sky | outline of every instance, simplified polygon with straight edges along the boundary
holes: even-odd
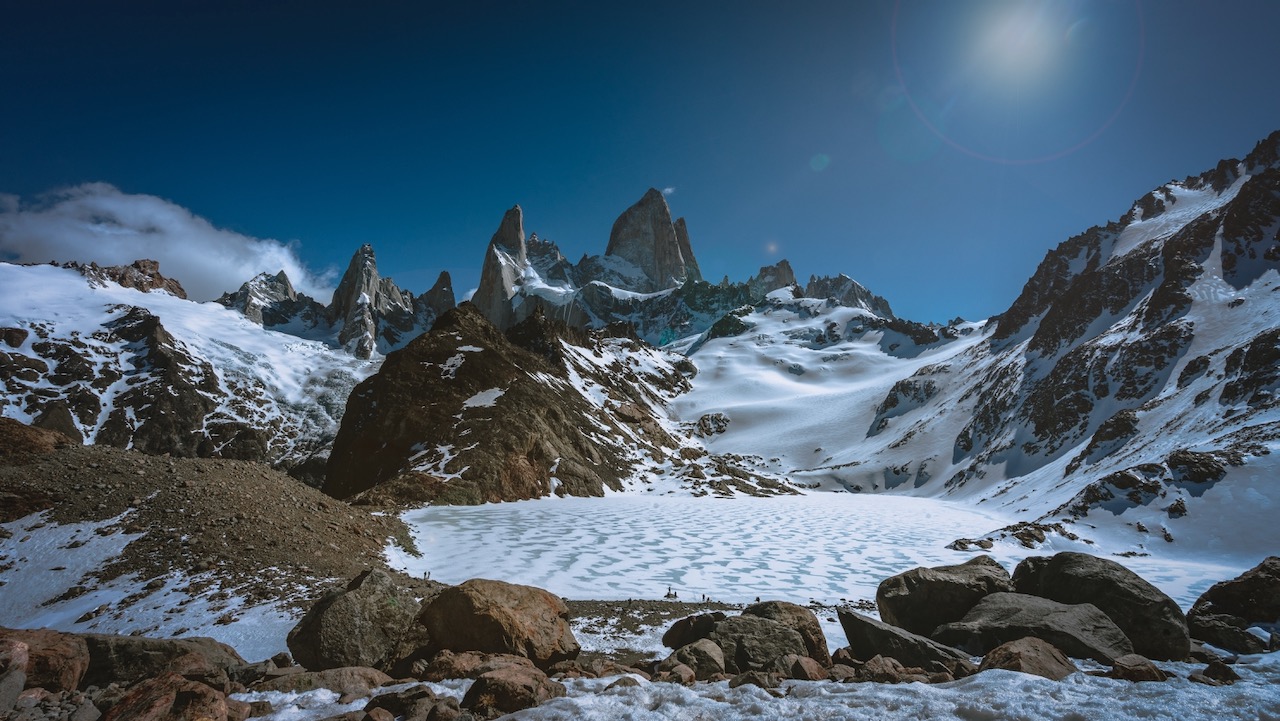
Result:
[[[1118,218],[1146,191],[1244,155],[1280,125],[1279,3],[1268,0],[1062,0],[885,0],[862,2],[441,2],[209,1],[0,3],[0,260],[121,262],[153,256],[202,301],[234,288],[257,272],[286,270],[299,288],[324,300],[359,245],[373,244],[381,273],[419,294],[447,269],[460,296],[476,285],[485,250],[506,209],[521,204],[527,231],[556,242],[569,260],[604,252],[613,220],[652,187],[663,189],[674,216],[684,216],[703,275],[741,280],[786,257],[800,279],[845,272],[888,300],[899,316],[922,321],[988,317],[1006,309],[1049,249],[1092,226]]]

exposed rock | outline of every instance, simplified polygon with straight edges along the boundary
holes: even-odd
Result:
[[[795,630],[800,634],[808,651],[808,656],[824,667],[832,665],[826,641],[817,617],[810,609],[784,601],[766,601],[750,605],[742,611],[743,615],[757,616],[775,621]]]
[[[686,260],[682,254],[682,246],[664,196],[660,191],[650,188],[638,202],[626,210],[614,223],[605,255],[617,257],[630,263],[642,272],[646,282],[622,289],[644,293],[680,286],[689,275]],[[687,231],[684,238],[684,245],[688,245]]]
[[[681,256],[685,264],[686,280],[699,281],[703,279],[699,266],[694,256],[685,219],[683,217],[675,220],[674,226],[677,242]]]
[[[672,683],[684,685],[692,685],[697,679],[697,674],[691,667],[671,657],[657,664],[653,681]]]
[[[232,647],[209,638],[160,639],[147,637],[95,634],[82,634],[82,638],[88,647],[89,663],[81,685],[103,687],[114,682],[126,685],[167,672],[173,672],[184,676],[201,677],[225,674],[228,669],[243,666],[246,662]]]
[[[1116,659],[1113,663],[1112,668],[1108,673],[1108,677],[1135,682],[1162,682],[1168,679],[1168,675],[1148,659],[1138,654],[1129,654]]]
[[[753,670],[763,670],[769,668],[775,660],[788,654],[808,655],[808,650],[800,633],[784,624],[765,618],[744,615],[728,618],[718,623],[708,638],[723,650],[726,673],[737,674]]]
[[[403,718],[407,721],[427,719],[439,704],[443,703],[445,699],[439,699],[426,685],[418,685],[400,691],[382,694],[371,699],[364,708],[366,714],[376,709],[385,710],[391,718]],[[453,703],[453,708],[457,709],[457,702],[449,698]]]
[[[373,689],[391,684],[393,679],[380,671],[365,667],[343,667],[320,671],[296,673],[265,680],[255,687],[254,691],[303,692],[319,689],[329,689],[341,695],[367,696]]]
[[[179,298],[186,299],[187,294],[177,279],[167,278],[160,274],[158,261],[147,259],[134,260],[130,265],[100,267],[95,263],[89,263],[87,266],[72,262],[63,266],[77,270],[91,282],[100,285],[108,281],[143,292],[162,291]]]
[[[327,311],[330,321],[339,327],[338,344],[357,358],[368,358],[377,352],[384,352],[400,346],[404,340],[410,339],[429,328],[435,317],[425,314],[426,305],[417,302],[411,293],[400,289],[390,278],[379,275],[372,245],[365,244],[356,252],[336,290]]]
[[[464,696],[461,706],[470,711],[478,718],[488,719],[534,707],[550,699],[565,696],[567,691],[563,685],[551,680],[541,670],[510,666],[486,672],[476,679]]]
[[[1240,675],[1226,663],[1221,661],[1212,661],[1199,673],[1208,678],[1223,684],[1231,684],[1242,679]]]
[[[300,322],[303,328],[308,330],[329,325],[327,308],[314,299],[296,291],[286,273],[282,270],[274,275],[263,273],[246,282],[234,293],[225,293],[214,302],[239,312],[251,321],[266,328],[271,328]]]
[[[1053,680],[1060,680],[1078,671],[1074,663],[1061,651],[1050,643],[1034,637],[1027,637],[1004,643],[987,653],[982,662],[979,670],[1003,669],[1041,676]]]
[[[797,297],[803,296],[803,292],[798,288],[795,275],[788,261],[784,259],[773,265],[761,267],[756,275],[749,279],[746,284],[753,297],[761,298],[775,290],[794,286]]]
[[[0,464],[11,465],[20,465],[52,453],[55,449],[74,444],[73,440],[64,434],[55,431],[33,427],[11,418],[0,417]],[[0,522],[9,522],[27,514],[15,516],[0,510]]]
[[[968,662],[968,655],[957,649],[949,647],[930,639],[887,624],[865,615],[850,611],[838,610],[838,619],[850,643],[849,650],[855,659],[866,661],[876,656],[885,656],[893,658],[906,665],[924,667],[935,662],[944,663],[959,661]]]
[[[753,685],[765,689],[777,689],[780,685],[780,680],[776,674],[770,672],[758,670],[752,670],[735,675],[729,682],[729,688],[736,688],[746,685]]]
[[[1001,644],[1030,636],[1049,642],[1072,657],[1092,659],[1109,664],[1119,657],[1134,652],[1130,641],[1114,622],[1094,605],[1088,603],[1068,605],[1035,596],[1013,593],[995,593],[985,597],[960,621],[940,626],[931,636],[936,640],[975,655],[984,655]]]
[[[422,609],[417,621],[426,627],[432,648],[442,650],[513,654],[529,658],[540,668],[547,668],[559,661],[576,658],[580,650],[568,623],[568,609],[560,598],[538,588],[482,579],[473,579],[443,591]]]
[[[719,645],[707,638],[702,638],[679,648],[672,653],[658,666],[659,670],[669,670],[669,668],[664,669],[662,663],[669,667],[679,663],[685,665],[693,670],[697,680],[706,680],[715,675],[725,673],[726,669],[724,652]]]
[[[1081,553],[1063,552],[1050,557],[1028,557],[1017,566],[1013,575],[1013,585],[1018,593],[1034,595],[1068,604],[1091,603],[1108,615],[1129,638],[1135,651],[1149,658],[1161,660],[1184,660],[1188,654],[1190,641],[1185,617],[1175,601],[1136,574],[1115,561]]]
[[[228,721],[229,711],[225,695],[201,683],[188,680],[177,674],[169,672],[146,680],[134,686],[115,704],[105,714],[103,721]]]
[[[490,654],[473,651],[454,652],[449,650],[442,650],[432,657],[429,662],[425,662],[421,671],[415,675],[423,681],[438,682],[450,679],[475,678],[489,671],[507,666],[514,665],[536,668],[530,658],[509,654]]]
[[[399,587],[385,571],[373,569],[356,577],[344,588],[330,592],[313,605],[288,635],[286,643],[298,664],[315,671],[348,666],[388,668],[420,609],[412,591]]]
[[[917,682],[928,683],[929,678],[920,667],[905,667],[897,658],[876,655],[866,661],[858,671],[857,680],[891,684]]]
[[[805,298],[833,298],[845,306],[853,308],[863,308],[882,318],[891,319],[896,317],[893,313],[887,300],[872,293],[858,282],[843,273],[835,277],[826,276],[820,277],[811,275],[804,291]]]
[[[1187,617],[1192,636],[1197,639],[1239,653],[1260,653],[1268,650],[1267,643],[1246,630],[1251,626],[1273,627],[1280,623],[1280,556],[1271,556],[1235,579],[1214,584],[1193,605]]]
[[[45,629],[19,630],[0,628],[0,641],[18,641],[27,646],[27,659],[25,670],[27,686],[44,688],[51,691],[73,691],[79,687],[90,664],[89,648],[82,636]]]
[[[474,304],[481,314],[500,330],[504,330],[515,324],[516,318],[512,305],[527,259],[527,254],[521,206],[516,205],[506,212],[488,247],[482,267],[479,285],[470,302]]]
[[[772,666],[772,671],[781,677],[791,679],[813,681],[827,680],[829,673],[824,666],[809,656],[804,656],[793,654],[788,654],[777,659]]]
[[[940,625],[960,620],[984,597],[992,593],[1013,590],[1009,573],[989,556],[979,555],[960,565],[913,569],[882,581],[877,589],[876,602],[881,618],[886,622],[918,635],[928,636]]]

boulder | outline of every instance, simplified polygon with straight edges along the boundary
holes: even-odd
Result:
[[[437,698],[434,692],[425,685],[418,685],[399,691],[379,695],[371,699],[364,707],[364,712],[369,713],[376,709],[384,710],[389,713],[392,718],[419,719],[426,719],[441,700]]]
[[[329,689],[341,695],[366,696],[375,688],[391,684],[394,680],[380,671],[365,667],[344,667],[320,671],[296,673],[265,680],[253,688],[257,691],[304,692],[319,689]]]
[[[1105,613],[1129,638],[1136,652],[1149,658],[1161,660],[1185,660],[1191,646],[1186,618],[1175,601],[1130,570],[1115,561],[1081,553],[1063,552],[1050,557],[1028,557],[1018,564],[1013,575],[1015,592],[1038,596],[1066,604],[1091,603]]]
[[[113,682],[128,685],[167,672],[192,677],[224,677],[228,670],[244,666],[246,662],[233,648],[210,638],[161,639],[144,637],[97,634],[83,634],[89,653],[89,664],[81,685],[104,687]]]
[[[79,687],[89,666],[89,649],[83,638],[77,635],[44,629],[16,630],[0,628],[0,642],[15,641],[25,644],[27,658],[25,671],[27,687],[39,687],[52,691],[73,691]]]
[[[424,607],[418,617],[418,623],[426,627],[432,649],[510,654],[527,657],[537,666],[544,669],[559,661],[576,658],[580,650],[568,622],[568,608],[561,599],[542,589],[485,579],[473,579],[443,591]]]
[[[1001,644],[1030,636],[1047,641],[1072,657],[1092,659],[1109,664],[1119,657],[1134,652],[1129,639],[1110,618],[1090,603],[1068,605],[1036,596],[1014,593],[996,593],[983,598],[961,621],[943,625],[932,634],[933,639],[975,655],[984,655]]]
[[[1269,644],[1246,630],[1251,626],[1274,627],[1280,623],[1280,556],[1271,556],[1233,580],[1220,582],[1208,589],[1195,603],[1188,614],[1188,622],[1194,638],[1237,653],[1260,653],[1269,650]]]
[[[25,688],[26,680],[25,671],[21,668],[12,668],[5,670],[0,670],[0,716],[14,709],[20,695]]]
[[[755,616],[776,621],[797,631],[801,636],[808,651],[808,656],[825,667],[832,664],[827,644],[817,616],[808,608],[784,601],[768,601],[748,606],[741,614]]]
[[[1060,650],[1051,644],[1036,637],[1027,637],[1001,644],[984,657],[979,670],[1002,669],[1036,675],[1056,681],[1065,678],[1078,670],[1074,663]]]
[[[677,649],[701,639],[707,638],[718,623],[726,619],[726,614],[717,611],[712,613],[692,615],[676,621],[664,634],[662,638],[663,645],[669,648]]]
[[[697,679],[696,673],[692,668],[669,657],[658,665],[653,680],[659,682],[673,683],[683,685],[692,685]]]
[[[1111,678],[1136,682],[1162,682],[1168,680],[1168,675],[1147,658],[1138,654],[1131,654],[1115,659],[1112,668],[1106,675]]]
[[[508,666],[493,670],[479,676],[465,694],[461,706],[480,719],[490,719],[536,706],[549,699],[566,696],[567,691],[565,686],[548,678],[545,673],[537,669],[517,666]]]
[[[395,659],[399,644],[411,627],[420,607],[413,593],[398,586],[389,574],[379,568],[361,573],[342,589],[328,593],[313,605],[288,635],[287,644],[297,663],[312,671],[351,666],[360,666],[387,669]]]
[[[759,670],[751,670],[736,675],[729,681],[728,688],[735,688],[746,685],[753,685],[765,689],[774,689],[778,688],[780,684],[780,680],[775,674]]]
[[[880,683],[907,683],[915,681],[927,683],[929,679],[920,667],[907,668],[895,658],[876,655],[865,662],[858,672],[858,680]]]
[[[808,650],[800,633],[776,621],[754,616],[738,616],[725,619],[716,625],[709,638],[723,650],[726,673],[739,674],[747,671],[768,669],[778,657],[790,654],[807,655]]]
[[[175,673],[167,672],[134,685],[105,714],[102,721],[228,721],[229,711],[225,695],[201,683],[189,680]]]
[[[883,580],[877,589],[876,601],[882,621],[916,634],[927,636],[940,625],[960,620],[982,598],[992,593],[1013,591],[1009,573],[997,562],[987,555],[978,555],[963,564],[930,568],[920,567]]]
[[[667,660],[676,663],[681,663],[691,668],[695,673],[697,680],[706,680],[715,675],[725,672],[725,656],[721,647],[709,639],[703,638],[679,648],[670,655]],[[658,670],[663,670],[661,664]]]
[[[437,682],[449,679],[475,678],[489,671],[512,665],[534,668],[533,662],[526,657],[507,654],[484,654],[472,651],[455,652],[444,650],[434,656],[418,676],[422,681]]]
[[[883,656],[893,658],[906,665],[924,667],[933,662],[944,663],[962,661],[968,663],[968,655],[958,649],[949,647],[930,639],[855,612],[840,610],[837,615],[850,643],[849,651],[854,658],[861,661],[867,661],[877,656]]]
[[[830,675],[825,667],[811,657],[793,654],[789,654],[775,660],[771,670],[779,676],[783,678],[812,681],[826,680]]]

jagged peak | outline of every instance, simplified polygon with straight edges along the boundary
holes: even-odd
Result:
[[[499,249],[511,256],[519,263],[524,263],[527,257],[526,240],[523,224],[523,215],[521,207],[517,204],[505,212],[498,229],[491,238],[490,247]]]

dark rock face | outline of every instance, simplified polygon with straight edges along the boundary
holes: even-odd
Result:
[[[935,662],[945,664],[957,662],[968,662],[968,656],[961,651],[930,639],[887,624],[859,613],[841,610],[838,614],[839,621],[850,643],[849,652],[857,659],[866,661],[878,656],[890,657],[907,666],[924,667]]]
[[[46,629],[18,630],[0,628],[0,642],[15,641],[25,644],[27,660],[25,666],[26,683],[28,687],[40,687],[52,691],[73,691],[80,686],[90,663],[88,646],[81,636]]]
[[[800,633],[781,623],[765,618],[744,615],[728,618],[718,623],[708,638],[723,650],[726,673],[735,674],[756,670],[765,670],[777,659],[788,654],[808,655],[808,650]]]
[[[662,638],[663,645],[669,648],[677,649],[709,636],[719,622],[723,621],[728,617],[723,613],[718,611],[706,614],[700,614],[683,618],[675,622],[664,634]]]
[[[690,245],[686,229],[683,239],[679,238],[664,196],[660,191],[650,188],[638,202],[626,210],[614,223],[605,255],[622,259],[642,272],[644,280],[638,283],[619,286],[626,290],[647,293],[679,286],[689,277],[688,264],[681,251]]]
[[[228,670],[245,665],[246,661],[231,647],[209,638],[160,639],[143,637],[91,634],[81,636],[87,645],[89,656],[89,664],[81,685],[104,687],[113,682],[126,685],[165,673],[175,673],[192,677],[213,677]]]
[[[863,308],[884,319],[891,319],[895,317],[887,300],[874,294],[859,283],[846,275],[840,274],[834,277],[826,276],[820,277],[811,275],[804,289],[805,298],[834,298],[842,305],[854,308]]]
[[[1271,650],[1266,642],[1245,630],[1254,626],[1275,628],[1280,625],[1280,556],[1271,556],[1235,579],[1214,584],[1196,601],[1187,617],[1192,637],[1238,653],[1259,653]]]
[[[1078,671],[1074,663],[1061,651],[1050,643],[1034,637],[1027,637],[1002,644],[985,655],[979,670],[1002,669],[1031,674],[1058,681]]]
[[[1073,657],[1093,659],[1108,664],[1117,658],[1134,652],[1129,639],[1109,617],[1090,603],[1069,605],[1038,597],[1014,593],[997,593],[986,596],[960,621],[941,626],[931,635],[935,640],[976,655],[984,655],[1001,644],[1030,636],[1046,641]]]
[[[650,389],[687,389],[687,381],[674,367],[643,378],[619,357],[616,362],[603,354],[605,341],[535,315],[503,335],[473,305],[465,303],[441,317],[431,331],[386,358],[379,373],[359,385],[351,396],[330,457],[325,492],[345,499],[381,483],[401,481],[418,487],[411,496],[440,503],[466,504],[532,498],[550,495],[600,496],[606,486],[617,490],[635,462],[632,454],[637,447],[661,456],[680,445],[660,427],[650,406]],[[601,407],[574,389],[569,370],[607,390],[610,401]],[[640,351],[638,344],[611,339],[608,343]]]
[[[275,275],[263,273],[246,282],[236,292],[223,294],[215,302],[241,313],[251,321],[267,328],[282,326],[300,320],[304,328],[311,329],[328,325],[327,310],[323,305],[306,295],[297,293],[285,272],[282,270]]]
[[[399,588],[387,573],[379,569],[372,569],[355,578],[343,589],[331,592],[314,604],[290,632],[287,639],[288,646],[296,662],[309,670],[317,671],[348,666],[363,666],[383,669],[388,668],[419,610],[419,605],[412,592]]]
[[[331,323],[338,327],[338,344],[358,358],[369,358],[376,352],[385,352],[399,347],[431,326],[437,316],[439,306],[452,305],[439,280],[429,296],[418,298],[400,288],[388,277],[382,277],[378,272],[372,247],[366,244],[354,255],[326,311]]]
[[[963,564],[930,568],[917,568],[882,581],[877,590],[876,601],[882,620],[918,635],[928,636],[940,625],[960,620],[986,595],[1013,590],[1009,573],[998,563],[986,555],[975,557]]]
[[[76,270],[86,277],[91,283],[102,284],[109,281],[127,288],[132,288],[141,292],[162,291],[179,298],[186,299],[187,294],[178,280],[161,275],[158,261],[147,259],[140,259],[127,266],[113,266],[101,267],[94,263],[83,265],[73,262],[62,266]]]
[[[1091,603],[1110,617],[1129,638],[1136,652],[1156,660],[1185,660],[1191,648],[1186,619],[1176,602],[1124,566],[1111,560],[1081,553],[1063,552],[1050,557],[1028,557],[1018,565],[1013,575],[1013,587],[1018,593],[1034,595],[1067,604]]]
[[[801,636],[808,651],[808,657],[825,667],[831,666],[831,659],[821,626],[814,612],[802,606],[784,601],[767,601],[751,605],[742,611],[743,615],[754,616],[773,620],[797,631]]]
[[[541,589],[485,579],[474,579],[443,591],[424,607],[418,617],[418,623],[425,627],[432,649],[508,654],[526,657],[545,670],[557,662],[576,658],[580,650],[568,623],[568,610],[561,599]]]
[[[1115,659],[1111,671],[1106,674],[1110,677],[1133,682],[1162,682],[1168,679],[1168,675],[1149,660],[1140,654],[1131,654]]]
[[[517,205],[506,212],[488,247],[482,267],[479,285],[471,301],[487,319],[502,331],[515,324],[516,316],[512,300],[515,296],[523,268],[528,259],[521,207]]]

